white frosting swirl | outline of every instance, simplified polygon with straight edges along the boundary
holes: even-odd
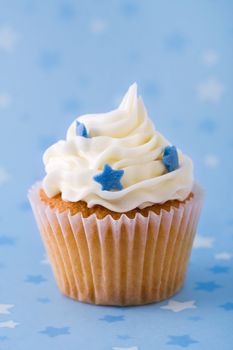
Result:
[[[90,138],[81,137],[76,135],[76,119],[68,129],[66,140],[59,141],[46,150],[43,159],[47,175],[43,181],[43,188],[48,197],[52,197],[60,192],[64,201],[75,202],[81,200],[85,201],[89,208],[97,204],[117,212],[126,212],[137,207],[143,208],[156,203],[162,203],[173,199],[184,200],[190,193],[193,183],[193,169],[191,159],[183,154],[178,149],[179,168],[171,172],[167,172],[162,160],[164,147],[171,144],[161,135],[157,132],[148,116],[141,97],[137,97],[137,85],[133,84],[129,89],[118,108],[108,113],[84,115],[78,118],[78,121],[84,124]],[[106,162],[114,169],[124,169],[124,174],[121,180],[124,189],[118,191],[102,191],[100,184],[93,180],[93,176],[101,172]]]

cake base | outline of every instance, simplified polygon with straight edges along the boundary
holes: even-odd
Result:
[[[190,254],[202,203],[202,192],[199,186],[195,185],[191,195],[184,202],[172,201],[177,203],[161,205],[160,210],[157,205],[155,210],[148,210],[147,214],[136,211],[132,218],[125,213],[116,218],[108,213],[101,218],[94,212],[85,218],[82,212],[72,213],[70,209],[61,210],[57,207],[45,202],[41,197],[41,186],[35,186],[29,193],[30,201],[60,290],[67,296],[82,302],[103,305],[141,305],[160,301],[170,297],[182,287]]]

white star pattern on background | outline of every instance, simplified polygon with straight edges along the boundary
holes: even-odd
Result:
[[[171,311],[176,312],[180,312],[187,309],[194,309],[197,307],[193,304],[195,304],[195,301],[191,300],[193,301],[180,302],[175,300],[169,300],[167,305],[159,307],[162,309],[170,310]]]
[[[50,265],[50,262],[47,255],[44,255],[44,257],[40,262],[41,264],[46,265]]]
[[[92,33],[97,33],[95,34],[103,33],[107,27],[107,25],[106,21],[105,21],[101,19],[97,19],[93,20],[90,24],[90,28]]]
[[[219,55],[216,51],[208,49],[203,52],[203,57],[202,55],[203,61],[203,63],[208,66],[213,66],[217,64],[219,60]]]
[[[226,252],[223,252],[215,254],[215,259],[220,260],[224,260],[226,261],[231,259],[233,255],[233,254]]]
[[[0,328],[10,328],[12,329],[19,325],[19,323],[12,321],[14,320],[8,320],[10,321],[0,322]]]
[[[219,159],[216,155],[212,154],[208,154],[204,156],[204,163],[207,167],[212,168],[216,168],[219,164],[220,160]]]
[[[6,51],[9,52],[13,51],[17,42],[17,35],[15,31],[10,27],[6,27],[8,26],[0,28],[0,50]]]
[[[212,77],[211,77],[204,81],[197,86],[198,95],[201,100],[205,102],[219,102],[225,90],[225,88],[222,83],[219,82],[216,78]]]
[[[7,182],[9,180],[10,176],[6,169],[2,167],[0,167],[0,186]]]
[[[8,107],[9,106],[11,102],[11,98],[9,94],[5,93],[1,93],[0,96],[0,108],[4,109]]]
[[[136,346],[132,346],[134,347],[113,347],[112,350],[138,350],[138,347]]]
[[[196,235],[196,238],[195,236],[193,247],[196,248],[210,248],[212,247],[215,240],[213,237],[202,236],[200,235]]]
[[[10,314],[9,309],[13,308],[15,306],[11,304],[0,304],[0,314]]]

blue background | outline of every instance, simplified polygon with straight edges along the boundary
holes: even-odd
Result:
[[[233,2],[229,0],[163,1],[112,0],[84,1],[25,1],[0,0],[0,194],[1,198],[0,223],[0,350],[59,349],[105,350],[114,348],[140,350],[189,348],[211,350],[220,349],[229,350],[233,348],[232,324],[233,318],[233,281],[232,277],[233,245],[233,195],[232,191],[233,111],[232,91],[233,87]],[[136,80],[150,115],[159,131],[194,159],[196,177],[205,189],[206,199],[185,285],[181,292],[171,299],[181,302],[194,301],[196,308],[175,312],[162,308],[167,302],[141,307],[116,308],[91,306],[72,301],[60,295],[45,257],[43,247],[27,199],[27,189],[43,176],[42,154],[47,147],[58,139],[64,138],[67,128],[76,116],[83,113],[108,111],[116,106],[130,84]],[[10,308],[1,305],[15,305]]]

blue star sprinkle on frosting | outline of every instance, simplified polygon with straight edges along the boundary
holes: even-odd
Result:
[[[164,150],[163,157],[162,156],[162,161],[168,172],[171,172],[175,170],[179,167],[178,155],[177,150],[175,146],[166,146]]]
[[[81,136],[87,138],[88,138],[88,135],[87,130],[84,124],[78,121],[76,121],[76,134],[77,136]]]
[[[123,187],[120,181],[124,173],[124,170],[116,170],[112,169],[110,165],[106,164],[105,163],[103,170],[100,174],[98,174],[93,177],[94,181],[95,181],[101,184],[102,188],[102,190],[110,191],[113,190],[121,190],[124,188]]]

